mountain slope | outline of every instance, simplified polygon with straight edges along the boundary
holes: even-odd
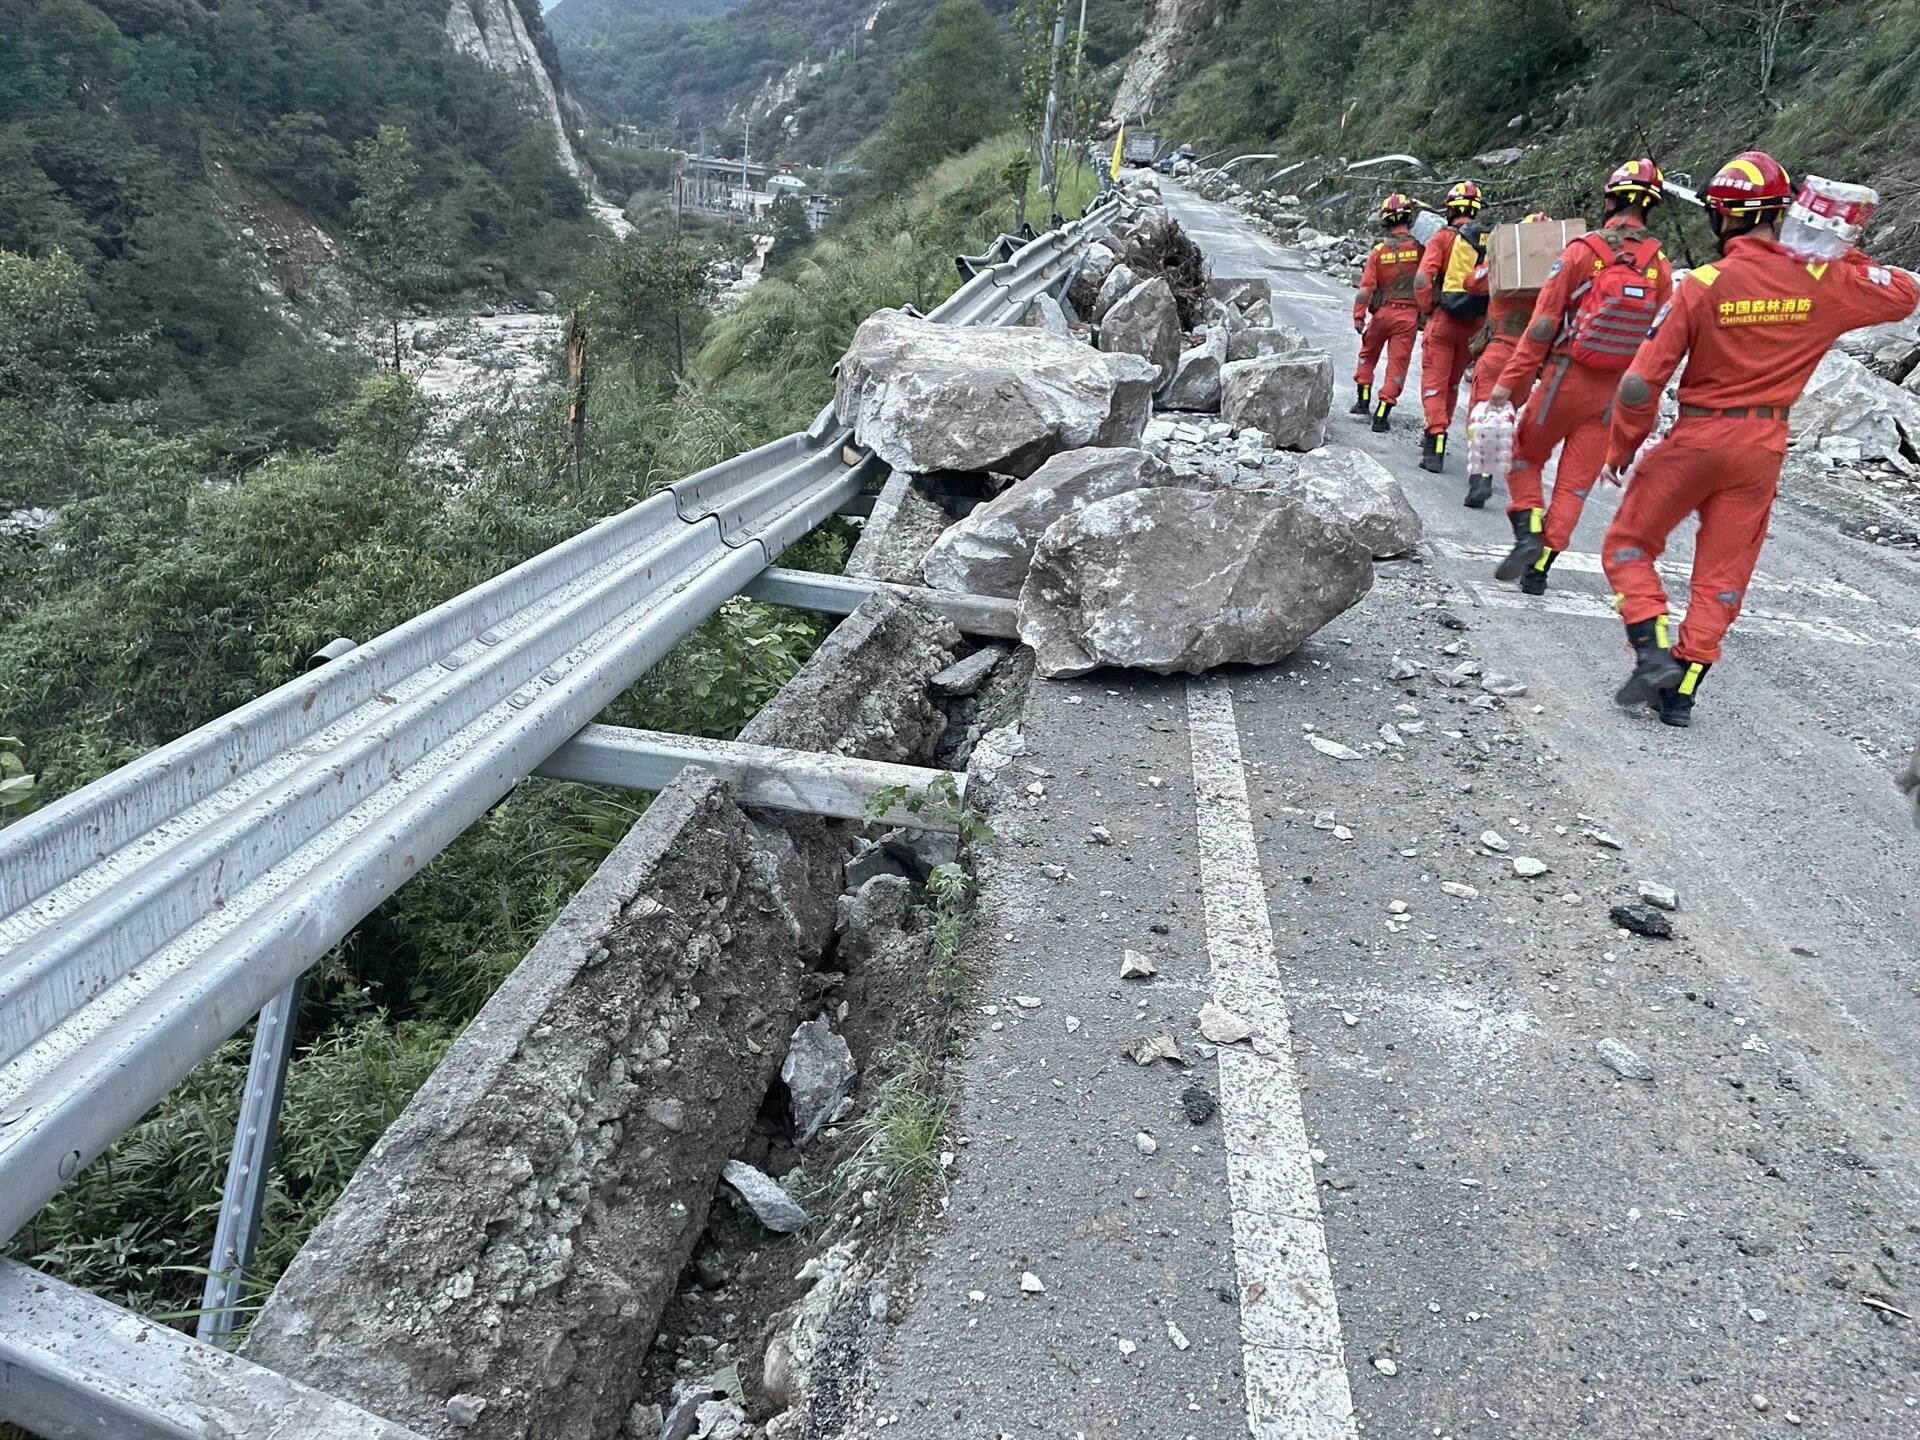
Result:
[[[546,13],[547,25],[562,43],[584,43],[603,35],[616,26],[632,21],[651,22],[700,21],[718,16],[738,6],[743,0],[561,0]]]
[[[227,235],[218,217],[244,191],[246,214],[283,208],[307,234],[345,235],[357,184],[354,149],[384,125],[406,129],[418,172],[412,190],[452,285],[531,286],[556,273],[586,225],[583,191],[563,163],[554,131],[523,105],[524,67],[502,76],[449,43],[449,0],[225,0],[215,9],[195,0],[0,0],[0,249],[37,257],[62,249],[85,269],[88,306],[106,340],[140,338],[140,357],[115,369],[113,396],[161,402],[161,414],[188,422],[238,416],[251,426],[273,411],[288,419],[314,409],[276,311],[295,297],[280,289],[266,307],[258,289],[269,277],[250,266],[240,245],[268,242],[248,223]],[[524,47],[553,54],[533,0],[450,0],[474,27],[517,28]]]
[[[1595,0],[1576,6],[1521,0],[1403,0],[1392,7],[1304,5],[1293,0],[1224,0],[1219,28],[1203,30],[1198,55],[1179,73],[1155,87],[1156,127],[1207,150],[1277,151],[1286,159],[1345,157],[1409,150],[1444,168],[1478,173],[1499,200],[1596,209],[1597,179],[1622,158],[1651,152],[1670,173],[1703,179],[1733,152],[1756,146],[1774,151],[1791,169],[1875,183],[1886,198],[1874,239],[1894,260],[1920,259],[1920,167],[1909,139],[1920,114],[1920,0]],[[1695,216],[1683,218],[1695,241],[1707,243]],[[1193,0],[1158,0],[1161,10]]]
[[[724,15],[698,24],[627,17],[588,37],[569,25],[556,25],[568,74],[583,102],[604,118],[650,129],[661,143],[693,147],[705,136],[708,148],[730,153],[739,146],[745,121],[754,123],[754,153],[817,163],[844,157],[879,128],[898,87],[900,74],[938,0],[741,0]],[[1142,0],[1089,0],[1086,60],[1096,67],[1109,66],[1133,46],[1143,10]],[[1015,9],[1015,0],[985,0],[986,8],[1003,22]],[[616,0],[563,0],[553,19],[578,4],[605,5]]]

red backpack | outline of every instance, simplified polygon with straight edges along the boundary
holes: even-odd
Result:
[[[1628,233],[1616,229],[1586,233],[1575,241],[1593,251],[1602,264],[1587,280],[1573,290],[1564,336],[1566,353],[1577,362],[1601,372],[1625,372],[1656,318],[1660,303],[1658,286],[1653,271],[1663,251],[1658,236]]]

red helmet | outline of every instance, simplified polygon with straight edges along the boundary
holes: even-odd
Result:
[[[1412,219],[1415,211],[1415,202],[1403,193],[1396,192],[1387,196],[1380,204],[1380,217],[1383,224],[1390,225],[1406,223]]]
[[[1612,173],[1604,188],[1604,194],[1624,199],[1628,204],[1649,207],[1658,203],[1664,198],[1664,176],[1655,162],[1649,158],[1626,161]]]
[[[1525,215],[1520,223],[1534,223],[1551,222],[1553,217],[1546,211],[1536,211]]]
[[[1793,186],[1787,171],[1767,153],[1754,150],[1743,152],[1730,160],[1715,174],[1704,191],[1703,199],[1709,209],[1719,215],[1743,220],[1757,219],[1770,211],[1782,210],[1792,202]]]
[[[1456,183],[1447,192],[1445,203],[1448,212],[1471,216],[1477,215],[1482,207],[1483,199],[1480,186],[1469,180]]]

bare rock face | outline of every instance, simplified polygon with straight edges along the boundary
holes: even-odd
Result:
[[[1278,457],[1263,468],[1262,479],[1278,492],[1300,494],[1332,516],[1345,521],[1376,559],[1406,554],[1421,540],[1423,524],[1393,474],[1366,452],[1346,446],[1329,446],[1295,457]]]
[[[1173,376],[1160,395],[1158,404],[1165,410],[1206,413],[1218,413],[1221,401],[1221,372],[1229,357],[1228,333],[1222,329],[1210,332],[1202,344],[1185,350],[1178,358]]]
[[[1107,272],[1097,292],[1088,318],[1096,324],[1100,323],[1114,306],[1139,283],[1139,278],[1131,267],[1122,262],[1116,262]]]
[[[1120,493],[1177,484],[1173,469],[1157,458],[1139,449],[1090,448],[1057,455],[1035,472],[945,531],[922,561],[921,570],[928,584],[938,589],[1014,599],[1020,595],[1036,545],[1048,528],[1063,517]]]
[[[1148,418],[1160,372],[1138,355],[1101,353],[1069,337],[1023,328],[959,328],[925,321],[896,310],[882,310],[861,325],[839,371],[836,403],[839,419],[894,470],[917,474],[951,470],[1030,476],[1050,455],[1087,445],[1136,445]]]
[[[1104,352],[1136,354],[1154,363],[1159,375],[1157,389],[1172,379],[1181,351],[1182,332],[1173,291],[1165,278],[1158,276],[1137,285],[1110,309],[1099,327],[1098,348]]]
[[[1235,331],[1231,338],[1229,359],[1235,361],[1302,352],[1313,349],[1313,345],[1305,333],[1292,326],[1250,325]]]
[[[1350,526],[1302,496],[1264,491],[1159,489],[1133,491],[1094,504],[1055,523],[1041,539],[1019,604],[1020,638],[1035,650],[1038,672],[1049,677],[1078,676],[1107,664],[1170,674],[1197,673],[1228,663],[1268,664],[1276,661],[1365,596],[1373,582],[1372,556]]]
[[[1306,351],[1227,363],[1222,370],[1222,418],[1237,426],[1258,428],[1271,436],[1276,448],[1309,451],[1324,445],[1332,397],[1333,374],[1331,360],[1324,352]]]

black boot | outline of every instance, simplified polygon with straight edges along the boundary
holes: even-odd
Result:
[[[1468,487],[1464,503],[1467,508],[1482,509],[1493,494],[1493,477],[1489,474],[1476,474],[1468,475]]]
[[[1658,694],[1659,717],[1664,724],[1678,728],[1690,727],[1697,688],[1711,668],[1711,663],[1681,661],[1685,667],[1684,674],[1678,685],[1672,689],[1662,689]]]
[[[1509,510],[1509,519],[1513,529],[1515,543],[1507,556],[1500,562],[1495,571],[1496,579],[1509,583],[1519,579],[1539,560],[1545,548],[1541,533],[1543,513],[1539,508]]]
[[[1539,558],[1523,572],[1518,586],[1523,593],[1529,595],[1543,595],[1548,587],[1548,576],[1557,552],[1543,544]]]
[[[1390,416],[1394,407],[1392,402],[1381,401],[1374,407],[1371,429],[1374,433],[1387,433],[1390,429]]]
[[[1447,436],[1445,432],[1429,432],[1423,436],[1422,448],[1421,469],[1434,473],[1443,473]]]
[[[1372,388],[1370,384],[1357,384],[1357,398],[1350,410],[1351,414],[1358,416],[1366,416],[1372,411]]]
[[[1670,621],[1666,615],[1626,625],[1627,637],[1636,657],[1635,668],[1615,696],[1616,704],[1628,708],[1644,705],[1659,706],[1661,691],[1678,688],[1686,678],[1687,668],[1673,658],[1670,647]]]

